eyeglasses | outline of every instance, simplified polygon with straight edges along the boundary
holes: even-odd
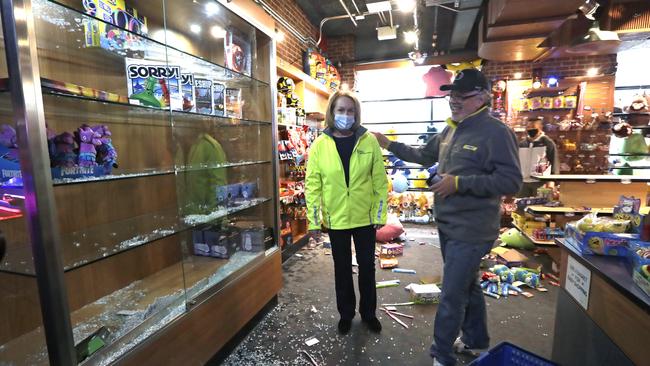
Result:
[[[476,93],[468,95],[463,95],[452,93],[445,97],[448,101],[452,99],[462,101],[464,101],[481,94],[482,93]]]

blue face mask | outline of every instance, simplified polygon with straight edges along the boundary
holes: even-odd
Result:
[[[339,130],[350,130],[353,126],[355,122],[355,117],[351,116],[335,114],[334,119],[335,124],[335,128]]]

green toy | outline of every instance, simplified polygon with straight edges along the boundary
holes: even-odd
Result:
[[[510,284],[514,282],[514,275],[511,270],[507,266],[498,264],[500,265],[496,265],[490,269],[490,271],[498,276],[502,282],[509,283],[511,283]]]
[[[500,240],[502,241],[503,245],[514,248],[527,250],[531,250],[535,249],[535,245],[517,229],[513,228],[505,232],[500,235]]]
[[[523,268],[512,268],[511,270],[513,274],[516,281],[520,281],[533,288],[536,288],[540,286],[540,276]]]
[[[130,97],[130,99],[138,100],[143,105],[153,107],[161,108],[162,106],[161,102],[155,97],[154,92],[155,87],[158,82],[156,78],[152,77],[148,77],[146,80],[144,90],[140,92],[132,94]]]
[[[644,159],[645,157],[641,155],[634,155],[637,154],[648,154],[648,147],[645,141],[644,135],[638,133],[634,133],[628,137],[624,140],[622,148],[622,152],[626,154],[632,154],[632,156],[627,156],[626,159],[628,161],[636,161]]]

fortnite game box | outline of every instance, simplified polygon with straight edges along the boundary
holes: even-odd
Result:
[[[195,78],[195,96],[196,112],[204,114],[213,114],[212,80],[200,78]]]
[[[196,112],[195,95],[194,77],[193,74],[189,74],[183,73],[181,76],[181,83],[182,105],[182,110],[186,112]]]
[[[181,77],[180,66],[169,65],[159,62],[141,59],[137,59],[125,58],[128,93],[129,102],[133,104],[159,108],[166,108],[170,107],[174,110],[183,110],[183,99],[181,93]]]

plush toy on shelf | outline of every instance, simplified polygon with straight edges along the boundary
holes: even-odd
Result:
[[[418,212],[418,216],[424,216],[428,214],[429,204],[429,200],[424,192],[421,192],[418,196],[416,200],[417,202]]]
[[[406,191],[409,187],[409,183],[408,180],[405,175],[404,175],[400,173],[394,175],[392,181],[393,191],[398,193],[402,193]]]
[[[101,143],[101,145],[97,147],[97,163],[107,168],[118,168],[117,159],[117,152],[115,148],[112,143],[112,134],[106,125],[100,125],[92,127],[92,128],[96,133],[100,135],[99,139]]]
[[[97,153],[96,147],[101,145],[100,139],[101,135],[86,125],[84,125],[75,132],[75,139],[79,146],[78,166],[83,167],[91,167],[97,165],[96,161]]]
[[[18,161],[19,156],[18,149],[16,132],[12,126],[6,125],[2,125],[0,129],[0,145],[1,145],[9,149],[3,158],[13,161]]]
[[[72,167],[76,165],[77,157],[75,153],[75,139],[73,135],[67,131],[62,134],[55,136],[53,140],[55,148],[55,154],[52,158],[52,166],[65,167]]]

